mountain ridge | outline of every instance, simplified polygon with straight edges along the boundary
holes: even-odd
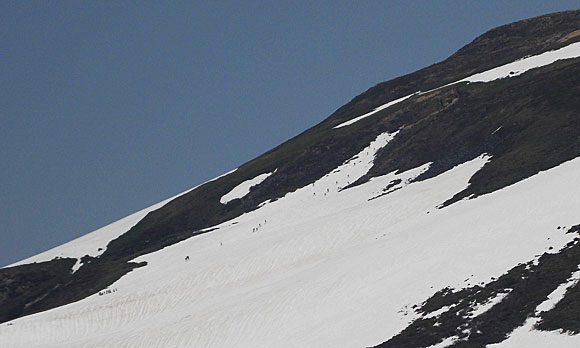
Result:
[[[4,268],[0,270],[0,323],[81,300],[97,293],[120,279],[133,270],[147,265],[146,261],[133,262],[138,258],[208,232],[214,227],[258,209],[265,202],[274,202],[321,179],[340,166],[349,161],[382,133],[397,134],[386,146],[377,149],[373,164],[363,176],[346,182],[338,191],[344,192],[369,183],[373,178],[404,174],[429,162],[427,170],[405,180],[395,179],[386,185],[383,192],[389,195],[388,188],[426,181],[486,154],[492,158],[469,178],[469,185],[442,203],[442,208],[464,199],[492,193],[580,156],[579,80],[580,58],[561,60],[518,76],[481,83],[464,83],[438,88],[468,76],[524,57],[559,48],[580,41],[580,35],[574,35],[580,27],[580,11],[566,11],[525,20],[490,30],[442,62],[402,77],[376,85],[347,103],[317,125],[241,166],[235,171],[216,180],[204,184],[149,213],[129,230],[110,242],[99,256],[84,256],[78,271],[67,274],[77,260],[68,258],[56,259],[44,263]],[[271,172],[275,172],[258,185],[251,187],[246,195],[223,204],[220,199],[243,181]],[[427,90],[346,127],[335,129],[337,125],[371,111],[384,103],[421,91]],[[45,273],[40,278],[36,272]]]
[[[393,100],[420,90],[430,90],[473,74],[531,55],[557,48],[580,40],[580,36],[574,36],[563,42],[559,41],[577,31],[580,14],[579,10],[572,10],[543,15],[504,25],[490,30],[476,38],[443,61],[409,74],[376,85],[354,98],[348,103],[338,109],[325,120],[336,119],[342,120],[346,116],[353,114],[363,114],[380,105],[382,100],[389,99]],[[453,76],[444,76],[451,73]],[[538,26],[538,22],[543,24]]]

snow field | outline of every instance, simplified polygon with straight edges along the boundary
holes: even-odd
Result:
[[[519,263],[532,260],[552,246],[555,253],[574,237],[555,227],[577,225],[578,195],[577,174],[580,170],[579,158],[491,194],[459,202],[443,209],[435,208],[468,185],[468,179],[490,159],[484,155],[425,181],[408,183],[430,164],[402,173],[391,173],[346,190],[337,189],[367,173],[377,150],[395,136],[384,133],[358,155],[316,182],[219,226],[218,230],[186,240],[135,260],[148,262],[148,266],[134,270],[111,286],[119,291],[105,296],[96,295],[64,307],[14,320],[11,326],[0,324],[0,338],[10,347],[254,347],[368,347],[385,341],[403,329],[416,315],[401,310],[425,300],[443,287],[460,288],[497,277]],[[401,189],[373,200],[393,179],[402,179]],[[578,346],[580,339],[572,337],[563,347]]]

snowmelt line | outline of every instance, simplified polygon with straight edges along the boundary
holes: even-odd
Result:
[[[340,124],[332,128],[334,128],[335,129],[350,125],[374,114],[391,106],[401,102],[419,93],[420,92],[416,92],[401,98],[392,101],[382,105],[376,108],[372,111],[355,118]]]

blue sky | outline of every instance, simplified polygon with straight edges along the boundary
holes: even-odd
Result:
[[[336,109],[375,84],[409,73],[442,60],[492,27],[545,13],[578,8],[579,1],[358,1],[227,2],[207,1],[81,2],[77,1],[39,2],[0,1],[0,213],[0,267],[71,240],[236,167],[323,120]]]

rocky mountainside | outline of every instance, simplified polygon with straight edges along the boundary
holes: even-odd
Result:
[[[206,298],[210,317],[223,331],[208,341],[197,326],[180,327],[177,335],[182,341],[163,341],[155,335],[146,342],[129,334],[144,329],[137,318],[112,319],[122,332],[109,346],[137,346],[192,345],[222,346],[266,344],[268,335],[260,336],[258,314],[240,315],[254,311],[230,301],[235,298],[280,301],[285,306],[265,308],[283,346],[480,347],[503,343],[513,347],[521,329],[580,334],[579,236],[580,118],[580,11],[568,11],[532,18],[490,30],[442,62],[368,89],[312,128],[226,174],[121,222],[64,246],[0,270],[0,337],[6,335],[15,344],[37,324],[49,331],[59,318],[88,317],[107,308],[122,312],[137,302],[143,317],[153,316],[139,294],[148,292],[147,299],[170,290],[156,288],[153,282],[177,289],[181,303]],[[228,293],[224,303],[213,302],[205,290],[226,288],[232,284],[249,292]],[[63,342],[87,343],[70,332],[45,346],[65,346]],[[313,306],[299,296],[320,300],[304,319],[290,309]],[[184,254],[190,278],[175,277],[165,269],[182,272]],[[227,323],[230,317],[250,324],[233,330]],[[234,340],[238,332],[255,332],[247,341]],[[335,330],[351,328],[348,341]],[[179,267],[162,263],[167,259],[179,259]],[[353,290],[344,299],[335,289]],[[542,336],[548,346],[560,338]],[[80,332],[94,331],[90,320]],[[95,325],[111,336],[112,327]],[[563,345],[580,343],[576,335]],[[96,346],[106,347],[106,333]],[[235,243],[240,243],[223,256],[222,251]],[[266,290],[284,284],[274,295]],[[168,323],[172,322],[175,311],[166,313]],[[550,307],[545,303],[561,293]]]

